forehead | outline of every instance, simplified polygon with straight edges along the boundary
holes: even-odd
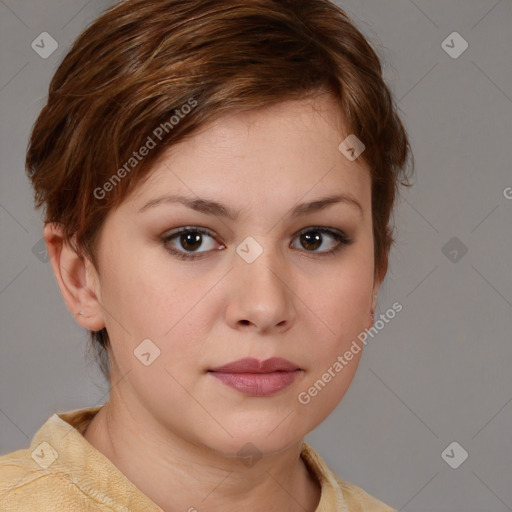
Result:
[[[278,205],[284,201],[297,202],[326,193],[349,192],[358,197],[361,203],[369,203],[368,191],[370,183],[369,172],[362,160],[349,161],[338,149],[339,144],[349,133],[345,126],[337,104],[330,96],[324,95],[313,99],[282,102],[272,106],[222,117],[204,126],[187,139],[169,148],[160,158],[150,171],[150,177],[133,193],[132,202],[139,207],[149,198],[166,193],[185,193],[191,196],[209,196],[238,208],[251,205],[261,207],[265,204]]]

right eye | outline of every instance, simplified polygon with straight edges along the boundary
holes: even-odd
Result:
[[[214,237],[209,230],[199,227],[184,227],[165,235],[162,239],[167,250],[172,254],[183,260],[192,260],[201,258],[203,253],[209,252],[214,249],[215,243]],[[208,244],[206,250],[198,251],[197,249],[204,245],[204,240],[205,236],[211,240]],[[226,246],[220,245],[221,250]]]

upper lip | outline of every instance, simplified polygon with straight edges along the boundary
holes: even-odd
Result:
[[[208,370],[212,372],[231,373],[252,373],[259,374],[270,373],[278,371],[291,371],[300,370],[299,366],[283,358],[272,358],[261,361],[253,358],[246,358],[231,362],[225,365]]]

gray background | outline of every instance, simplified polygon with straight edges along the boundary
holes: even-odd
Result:
[[[512,144],[512,64],[511,60],[512,4],[510,0],[353,0],[340,2],[383,59],[386,78],[397,99],[416,157],[415,187],[403,193],[396,210],[397,242],[391,254],[389,273],[379,295],[377,317],[397,301],[405,307],[374,339],[370,339],[353,385],[335,412],[307,438],[339,476],[360,486],[401,511],[512,511],[512,446],[510,431],[512,422],[511,349],[512,307],[512,198]],[[94,364],[83,357],[87,336],[66,310],[49,264],[35,255],[42,233],[41,215],[33,210],[32,193],[22,167],[30,128],[44,103],[49,81],[71,42],[88,23],[112,2],[105,0],[0,0],[1,43],[0,48],[1,170],[0,209],[0,454],[26,446],[36,431],[53,412],[98,405],[106,400],[107,387]],[[46,30],[60,45],[51,56],[44,60],[31,47],[31,41]],[[461,466],[453,470],[440,455],[452,441],[457,441],[470,455]],[[449,56],[440,44],[455,30],[469,43],[468,49],[456,59]],[[452,461],[458,460],[460,450],[449,452]],[[447,41],[456,51],[459,43]]]

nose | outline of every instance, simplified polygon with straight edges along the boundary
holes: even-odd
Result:
[[[253,261],[249,263],[237,253],[234,254],[234,269],[229,273],[230,285],[230,298],[226,311],[227,322],[233,329],[249,331],[265,334],[270,334],[274,332],[284,332],[290,329],[296,320],[296,309],[291,272],[291,268],[286,268],[286,262],[278,253],[267,248]]]

